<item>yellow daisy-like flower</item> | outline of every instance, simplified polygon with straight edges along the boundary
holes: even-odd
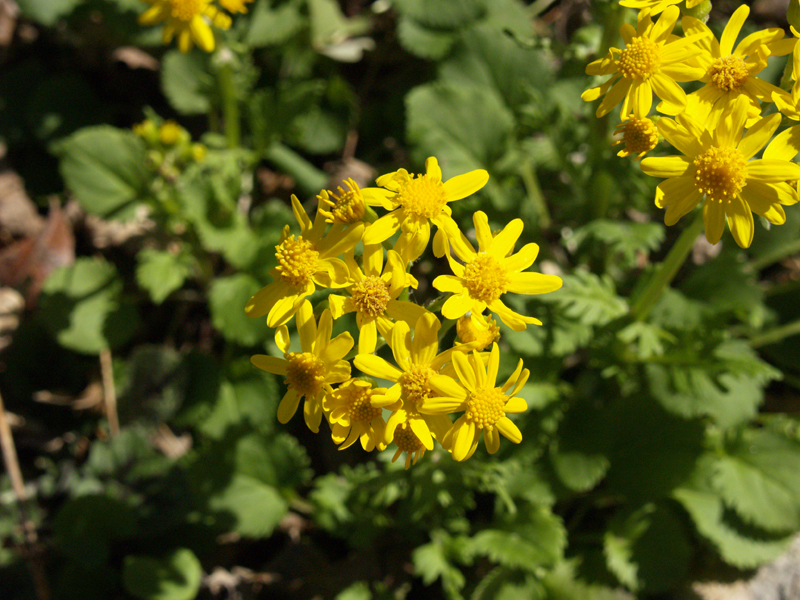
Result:
[[[749,100],[748,125],[752,125],[760,116],[761,111],[760,102],[772,102],[773,93],[785,94],[781,89],[755,76],[767,66],[767,57],[771,55],[782,55],[791,52],[791,48],[780,43],[784,35],[784,30],[777,28],[761,30],[747,36],[736,47],[733,47],[750,10],[747,5],[742,5],[731,16],[719,41],[702,21],[688,16],[683,18],[682,25],[687,35],[703,35],[697,46],[703,50],[696,58],[705,73],[700,80],[706,85],[689,96],[686,110],[695,119],[710,129],[716,126],[721,116],[730,112],[737,97],[744,96]]]
[[[454,293],[442,306],[442,315],[449,319],[458,319],[469,312],[480,314],[487,308],[498,316],[508,326],[517,331],[524,330],[528,324],[542,325],[540,320],[514,312],[499,298],[507,292],[525,294],[541,294],[554,291],[562,287],[562,280],[558,276],[523,271],[532,265],[538,253],[539,246],[533,243],[525,245],[517,254],[512,254],[515,245],[523,230],[523,222],[519,219],[514,219],[496,235],[492,234],[486,214],[478,210],[473,217],[479,248],[477,252],[469,241],[462,235],[448,235],[454,252],[465,264],[455,261],[448,251],[447,256],[454,275],[440,275],[433,282],[433,287],[440,291]]]
[[[666,114],[674,115],[683,111],[686,105],[686,93],[677,83],[698,80],[705,72],[693,59],[702,51],[695,43],[706,34],[697,34],[679,38],[671,34],[681,11],[676,6],[669,6],[660,16],[657,22],[653,22],[648,11],[640,13],[637,28],[625,23],[619,31],[626,45],[625,49],[611,48],[607,56],[589,64],[585,72],[590,75],[612,75],[604,84],[585,91],[580,98],[586,101],[593,101],[604,96],[596,112],[597,118],[606,115],[622,101],[621,119],[632,113],[643,116],[649,115],[654,92],[662,101],[656,109]]]
[[[336,257],[353,248],[359,241],[364,230],[363,222],[344,227],[334,226],[328,235],[324,236],[327,225],[323,213],[317,211],[313,225],[298,199],[292,195],[292,209],[301,229],[301,236],[290,234],[289,224],[285,226],[279,243],[276,247],[276,257],[279,264],[270,273],[276,280],[260,290],[251,298],[245,308],[246,315],[254,318],[267,315],[267,324],[271,327],[276,327],[289,321],[297,311],[304,299],[315,291],[317,285],[326,288],[342,288],[351,285],[350,274],[345,263]]]
[[[208,22],[220,29],[228,29],[231,24],[231,19],[215,7],[210,0],[143,0],[153,6],[139,16],[139,23],[143,25],[153,25],[164,22],[163,39],[165,44],[171,43],[172,39],[177,35],[179,49],[184,53],[190,51],[194,43],[207,53],[213,51],[215,46],[214,34]]]
[[[396,300],[408,285],[407,275],[403,261],[397,252],[388,250],[386,265],[383,264],[383,248],[381,244],[363,246],[363,271],[356,262],[352,250],[345,255],[345,260],[354,283],[347,289],[349,297],[332,294],[327,298],[334,318],[338,319],[344,314],[355,311],[359,333],[358,350],[360,354],[369,354],[375,351],[378,330],[385,339],[389,338],[393,322],[397,320],[405,321],[410,325],[415,324],[421,316],[427,312],[423,307],[411,302]]]
[[[657,128],[654,122],[646,117],[638,118],[633,115],[631,115],[616,127],[615,134],[622,134],[622,138],[612,143],[615,145],[622,143],[626,144],[624,149],[620,150],[617,155],[621,157],[625,157],[635,155],[635,160],[639,160],[648,152],[654,149],[659,140],[659,136]]]
[[[473,344],[476,350],[483,350],[501,338],[499,327],[494,319],[477,313],[471,313],[458,319],[456,326],[457,334],[461,343],[466,343]]]
[[[325,216],[328,223],[339,224],[348,224],[357,222],[362,220],[366,211],[366,204],[361,190],[358,185],[353,179],[349,178],[343,182],[350,188],[346,192],[340,185],[336,193],[323,189],[318,196],[319,206],[318,210]]]
[[[343,359],[354,345],[353,337],[347,331],[331,339],[333,318],[328,310],[323,311],[317,326],[310,301],[305,300],[297,312],[297,328],[300,339],[301,352],[289,352],[289,335],[286,327],[282,326],[276,334],[275,339],[284,355],[284,359],[265,355],[253,355],[250,360],[256,367],[273,374],[285,376],[288,388],[279,405],[277,415],[280,423],[285,424],[295,415],[301,399],[305,397],[304,408],[304,419],[309,428],[317,434],[323,412],[323,396],[332,392],[331,384],[347,381],[350,376],[350,363]]]
[[[416,260],[424,251],[430,239],[430,224],[434,223],[438,229],[436,236],[441,239],[434,241],[434,251],[443,247],[442,230],[448,223],[452,223],[450,203],[467,197],[485,186],[489,178],[488,172],[481,169],[458,175],[445,182],[442,181],[442,173],[436,158],[431,157],[426,160],[426,174],[413,175],[402,169],[377,178],[377,185],[386,189],[368,188],[372,195],[366,197],[367,205],[379,205],[391,212],[371,224],[364,233],[364,244],[379,244],[392,236],[398,229],[402,230],[401,256],[408,261]]]
[[[497,344],[493,344],[487,366],[475,350],[470,358],[463,354],[453,354],[453,363],[460,383],[440,390],[446,395],[424,399],[420,410],[423,414],[444,415],[464,411],[463,415],[456,420],[443,445],[450,447],[454,459],[459,462],[469,458],[474,454],[482,433],[487,451],[493,455],[499,448],[501,434],[514,443],[520,443],[522,439],[521,431],[505,414],[521,413],[527,410],[527,404],[524,399],[516,397],[528,379],[529,371],[523,368],[523,360],[519,361],[517,368],[502,387],[495,387],[499,366],[499,350]],[[436,380],[436,385],[441,385],[441,381]]]
[[[620,0],[620,6],[642,10],[649,10],[650,14],[653,15],[660,13],[670,6],[680,4],[683,0]],[[704,0],[685,0],[686,8],[690,9],[700,4]]]
[[[426,449],[419,437],[415,434],[407,415],[405,415],[405,420],[397,419],[391,422],[391,431],[387,433],[387,437],[391,437],[397,449],[391,461],[395,463],[402,453],[406,452],[405,467],[406,471],[412,464],[417,464],[418,459],[424,456]]]
[[[436,394],[431,386],[432,382],[452,377],[442,374],[444,366],[450,362],[453,354],[472,349],[469,345],[453,348],[438,354],[438,335],[441,325],[435,315],[426,312],[416,323],[412,340],[409,325],[404,321],[397,322],[392,329],[388,341],[398,367],[373,354],[358,354],[354,360],[355,366],[365,374],[394,382],[380,401],[373,401],[373,406],[388,407],[394,411],[387,422],[385,443],[391,443],[397,426],[406,422],[426,449],[432,450],[434,437],[440,442],[453,423],[446,415],[420,415],[418,407],[425,399]]]
[[[245,4],[255,1],[253,0],[219,0],[221,6],[230,12],[235,13],[247,13],[247,8]]]
[[[381,399],[386,392],[385,388],[373,388],[371,383],[355,379],[350,379],[326,396],[323,401],[325,411],[328,415],[332,430],[332,439],[339,446],[339,450],[344,450],[359,440],[363,449],[369,452],[376,447],[380,450],[384,450],[385,422],[382,415],[382,409],[372,405],[372,399]]]
[[[748,98],[740,97],[734,104],[731,112],[723,115],[713,132],[703,128],[685,112],[675,120],[664,118],[658,122],[659,132],[684,155],[643,159],[642,170],[649,175],[667,179],[657,187],[655,203],[660,208],[666,208],[665,224],[672,225],[697,206],[704,197],[703,213],[706,239],[714,245],[721,239],[726,219],[738,245],[744,248],[751,246],[754,230],[752,211],[774,224],[783,224],[786,218],[782,206],[798,202],[798,192],[786,182],[800,179],[800,166],[778,156],[786,149],[783,144],[767,146],[762,159],[751,160],[767,143],[781,122],[781,114],[774,114],[760,119],[743,135],[749,107]]]

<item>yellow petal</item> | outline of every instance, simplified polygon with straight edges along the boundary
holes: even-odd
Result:
[[[304,403],[304,419],[307,426],[313,433],[318,433],[323,411],[322,410],[321,402],[317,399],[311,399],[307,397]]]
[[[670,178],[683,176],[692,164],[689,158],[682,156],[669,156],[665,157],[649,157],[642,160],[641,165],[642,171],[651,176],[663,178]]]
[[[607,114],[625,98],[631,87],[631,79],[622,78],[617,81],[606,94],[596,112],[597,118],[601,118]]]
[[[518,427],[507,417],[502,417],[496,424],[497,429],[509,440],[514,443],[520,443],[522,440],[522,435]]]
[[[299,308],[297,312],[297,328],[300,339],[301,349],[304,352],[312,352],[314,348],[314,344],[317,334],[317,326],[314,318],[312,304],[306,299]]]
[[[484,440],[486,449],[489,454],[494,454],[499,450],[500,442],[499,434],[497,428],[490,430],[484,430]]]
[[[277,375],[286,375],[286,367],[288,363],[285,359],[264,355],[255,355],[251,357],[251,363],[258,368]]]
[[[430,177],[437,181],[442,181],[442,173],[437,160],[435,157],[429,157],[426,161],[425,165],[426,169],[426,174]]]
[[[702,193],[695,189],[691,189],[686,195],[677,197],[677,201],[668,205],[664,218],[664,221],[667,226],[671,226],[675,224],[684,216],[696,208],[702,200]]]
[[[383,267],[383,246],[380,244],[374,244],[372,245],[364,245],[362,257],[363,259],[363,271],[366,277],[381,275]]]
[[[408,423],[412,430],[426,449],[431,451],[433,448],[433,440],[429,429],[424,419],[411,417],[408,421]]]
[[[484,303],[470,298],[468,294],[463,293],[461,294],[456,294],[447,299],[442,307],[442,315],[446,318],[456,320],[471,310],[478,312],[482,312],[485,307]]]
[[[738,36],[750,10],[747,5],[742,5],[731,15],[720,39],[720,52],[723,57],[732,54],[734,42]]]
[[[354,307],[351,299],[331,293],[328,297],[328,306],[334,319],[338,319],[345,314],[354,310]],[[349,306],[345,306],[349,304]]]
[[[559,289],[563,286],[563,282],[560,277],[553,275],[548,275],[531,272],[509,274],[508,292],[524,294],[539,294],[548,293]]]
[[[363,234],[363,244],[380,244],[394,234],[400,227],[402,221],[405,217],[404,209],[397,209],[380,218],[366,228]]]
[[[437,373],[435,373],[429,376],[428,385],[437,393],[451,398],[461,403],[468,397],[468,393],[464,387],[458,383],[451,377]],[[452,409],[446,412],[453,412]]]
[[[485,252],[490,245],[493,239],[492,232],[488,222],[488,216],[482,211],[476,211],[473,216],[473,221],[475,228],[476,237],[479,245],[479,252]]]
[[[524,246],[516,253],[506,257],[502,261],[502,265],[506,272],[511,273],[524,270],[530,267],[533,263],[538,255],[539,249],[538,245],[534,243],[529,243]]]
[[[725,222],[725,214],[723,209],[718,202],[706,202],[703,207],[703,214],[705,225],[705,234],[709,243],[714,244],[718,243],[724,230]]]
[[[464,400],[457,397],[443,397],[437,397],[425,399],[419,409],[422,414],[430,415],[447,414],[451,414],[459,411],[464,410]]]
[[[763,158],[768,159],[774,159],[790,161],[800,152],[800,125],[796,125],[785,130],[775,137],[775,138],[764,151]],[[774,115],[779,117],[781,115]]]
[[[413,362],[411,358],[410,349],[409,349],[411,340],[409,325],[403,321],[399,321],[393,326],[389,342],[397,365],[404,371],[408,372],[411,368]]]
[[[476,373],[472,363],[467,358],[465,354],[458,352],[452,354],[452,364],[461,383],[465,388],[471,392],[476,392],[478,384]]]
[[[326,363],[334,363],[344,358],[352,348],[354,344],[354,340],[349,332],[343,332],[330,341],[323,352],[321,353],[320,358]],[[364,331],[369,329],[368,325],[361,329],[360,335],[364,335]],[[372,326],[373,336],[375,331],[375,326],[373,321]]]
[[[768,183],[776,183],[800,179],[800,165],[783,160],[775,159],[762,159],[748,162],[747,177],[748,181],[752,179]]]
[[[301,396],[296,390],[290,388],[283,397],[279,405],[277,413],[278,421],[282,424],[288,423],[294,415],[298,407]]]
[[[754,231],[754,223],[751,210],[739,195],[731,199],[729,203],[725,204],[725,211],[730,229],[737,244],[743,248],[748,248],[752,242]]]
[[[282,325],[275,329],[274,339],[276,344],[281,351],[285,354],[289,352],[290,344],[290,339],[288,329],[286,325]]]
[[[477,444],[477,437],[475,424],[461,416],[454,425],[453,432],[453,444],[452,455],[455,461],[462,461],[467,459],[471,453],[472,446]]]
[[[521,331],[525,330],[528,324],[542,325],[541,321],[532,317],[522,315],[510,309],[499,299],[489,304],[489,309],[499,317],[503,323],[515,331]]]
[[[453,177],[443,184],[447,197],[448,202],[459,200],[464,198],[476,192],[485,186],[489,179],[489,175],[487,171],[480,169]]]
[[[667,141],[680,152],[687,156],[695,156],[702,153],[703,149],[698,139],[690,132],[676,121],[668,118],[663,118],[658,121],[657,128]]]
[[[781,114],[774,114],[759,120],[753,127],[752,126],[742,138],[738,145],[738,149],[745,159],[749,160],[763,148],[771,138],[781,122]],[[782,156],[767,156],[765,151],[765,158],[782,158],[790,161],[799,150],[795,150],[793,154],[787,158]],[[791,134],[783,139],[781,143],[786,145],[792,139]],[[781,147],[776,145],[775,152]],[[796,138],[800,143],[800,134]]]
[[[502,259],[512,252],[517,241],[521,235],[524,227],[522,220],[517,218],[509,222],[493,239],[487,252],[498,259]]]
[[[496,383],[496,380],[499,368],[499,362],[500,356],[498,347],[496,343],[493,343],[489,358],[487,365],[487,387],[494,388]]]
[[[411,325],[417,323],[418,319],[428,312],[425,308],[414,303],[405,301],[390,300],[386,309],[386,314],[396,321],[403,321]]]
[[[503,409],[505,413],[516,414],[525,412],[528,408],[526,401],[522,398],[516,396],[509,399]]]
[[[442,292],[459,293],[465,293],[466,291],[462,279],[451,275],[440,275],[435,278],[432,284],[434,288]]]
[[[433,313],[427,312],[423,314],[415,325],[414,336],[409,348],[411,359],[413,363],[421,365],[426,365],[431,363],[436,355],[438,347],[438,336],[441,326],[440,322]]]

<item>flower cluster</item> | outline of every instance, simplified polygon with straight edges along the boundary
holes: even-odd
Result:
[[[677,0],[621,0],[620,5],[640,9],[636,27],[626,24],[620,30],[625,49],[611,48],[606,56],[587,65],[588,75],[609,76],[605,82],[584,92],[582,98],[589,102],[603,97],[596,114],[601,118],[621,103],[621,122],[616,131],[625,147],[618,154],[639,159],[656,147],[661,136],[681,154],[641,160],[641,168],[646,174],[666,179],[657,188],[655,204],[666,210],[665,223],[670,226],[702,204],[706,237],[711,244],[719,242],[727,222],[736,243],[745,249],[752,243],[754,232],[753,212],[775,225],[786,222],[783,206],[797,204],[800,167],[791,161],[800,150],[800,128],[789,128],[772,139],[781,123],[781,114],[762,115],[773,105],[789,119],[800,120],[800,85],[796,74],[800,69],[800,48],[795,37],[786,38],[783,29],[773,28],[754,32],[736,43],[750,10],[746,4],[735,10],[718,40],[704,22],[688,14],[681,15]],[[791,94],[757,77],[767,66],[769,57],[792,55],[795,84]],[[704,85],[688,95],[679,83],[699,82]],[[668,117],[650,117],[654,94],[661,100],[655,110]],[[693,9],[701,1],[689,0],[683,10]],[[682,35],[674,33],[679,17]]]
[[[138,17],[141,25],[164,24],[163,41],[168,45],[177,37],[178,47],[183,53],[188,52],[195,44],[207,53],[215,49],[215,39],[212,26],[226,31],[231,25],[231,17],[216,6],[214,0],[142,0],[152,6]],[[245,4],[254,0],[219,0],[220,7],[232,13],[247,13]]]
[[[207,148],[204,144],[192,141],[190,133],[173,120],[165,120],[153,115],[132,127],[132,131],[146,142],[148,148],[147,155],[147,166],[156,171],[167,179],[176,179],[182,171],[191,164],[205,161]]]
[[[493,232],[483,211],[473,214],[477,251],[453,219],[450,204],[479,191],[488,181],[488,172],[479,169],[444,181],[436,158],[427,159],[425,174],[412,174],[403,169],[377,178],[378,187],[361,189],[352,179],[345,182],[347,189],[320,192],[313,222],[296,196],[291,199],[299,234],[286,224],[275,253],[277,265],[270,273],[275,280],[253,295],[244,310],[251,318],[266,317],[267,324],[275,329],[275,343],[284,356],[253,355],[253,365],[285,378],[287,390],[278,408],[278,421],[288,423],[303,401],[304,422],[316,433],[325,417],[335,443],[343,450],[358,441],[366,451],[396,446],[394,460],[406,453],[406,469],[437,442],[459,462],[473,455],[482,435],[489,453],[498,451],[500,434],[519,444],[521,432],[506,415],[524,412],[528,405],[518,395],[530,375],[521,362],[506,381],[498,383],[500,327],[495,318],[516,331],[541,321],[511,309],[504,301],[505,294],[543,294],[561,288],[561,278],[529,271],[538,253],[538,245],[528,244],[513,252],[524,227],[520,218]],[[432,224],[436,226],[432,250],[453,273],[436,276],[431,286],[443,294],[425,306],[409,300],[409,291],[419,287],[409,268],[427,250]],[[346,331],[333,337],[334,321],[353,312],[359,340]],[[315,309],[310,300],[320,288],[332,290]],[[454,324],[458,337],[447,348],[440,347]],[[293,324],[300,344],[292,349],[289,326]],[[379,218],[373,208],[383,208],[388,212]],[[385,380],[387,387],[377,387],[375,379]],[[364,375],[354,378],[353,366]],[[435,313],[440,309],[444,323]]]

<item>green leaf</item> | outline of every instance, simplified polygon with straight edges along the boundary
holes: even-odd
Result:
[[[458,29],[481,17],[486,9],[486,0],[398,0],[393,4],[399,12],[412,18],[422,24],[435,29]]]
[[[284,43],[301,30],[306,23],[300,12],[300,2],[287,2],[273,8],[273,0],[258,0],[251,12],[250,25],[244,41],[250,46],[256,48]]]
[[[763,290],[756,282],[753,274],[744,272],[744,263],[739,260],[739,251],[723,253],[694,270],[681,284],[680,289],[687,297],[705,302],[718,312],[732,312],[744,320],[749,320],[751,314],[763,299]]]
[[[790,532],[800,528],[800,444],[768,430],[750,430],[743,432],[726,454],[720,457],[715,463],[712,484],[728,507],[732,508],[746,522],[767,530],[779,532]]]
[[[546,600],[630,600],[630,594],[621,590],[616,590],[596,584],[588,584],[576,577],[576,565],[581,559],[571,559],[560,563],[553,569],[545,575],[542,581],[547,592]]]
[[[622,511],[616,515],[604,537],[604,551],[609,569],[629,588],[648,594],[659,594],[673,589],[687,575],[692,551],[682,523],[673,512],[664,506],[650,503],[635,511]]]
[[[713,492],[687,488],[678,488],[672,493],[673,497],[680,502],[690,515],[700,534],[712,542],[725,562],[742,569],[754,568],[778,556],[787,548],[791,538],[762,540],[750,537],[736,529],[736,525],[726,518],[722,499]]]
[[[610,253],[616,258],[621,256],[624,268],[631,268],[635,266],[641,254],[647,255],[651,252],[658,250],[665,236],[665,227],[659,223],[647,222],[621,222],[602,219],[597,219],[575,230],[574,235],[569,241],[580,246],[590,239],[598,241],[608,246]]]
[[[88,354],[97,354],[124,341],[137,328],[136,316],[121,309],[120,298],[122,283],[113,264],[94,258],[79,258],[73,265],[56,270],[48,278],[43,287],[39,315],[48,329],[53,333],[60,344],[69,349]]]
[[[564,485],[573,490],[581,492],[590,490],[604,477],[611,464],[607,456],[613,432],[608,429],[608,420],[602,408],[591,402],[577,402],[568,410],[559,424],[558,436],[551,445],[549,455],[550,461],[556,474]]]
[[[142,600],[191,600],[197,596],[202,580],[202,567],[200,562],[191,550],[181,547],[162,559],[146,556],[128,555],[124,560],[122,580],[125,591]]]
[[[526,517],[523,525],[515,525],[511,532],[497,529],[486,529],[473,536],[473,550],[475,554],[488,556],[491,560],[504,566],[533,570],[542,565],[555,563],[562,557],[566,542],[566,531],[560,518],[544,507],[534,507]]]
[[[209,498],[209,508],[233,519],[230,530],[245,536],[255,538],[268,537],[288,511],[288,507],[285,501],[273,486],[267,485],[256,479],[247,475],[237,474],[233,475],[226,487]]]
[[[314,154],[329,154],[342,148],[347,133],[344,121],[332,112],[324,110],[318,107],[313,108],[295,118],[292,124],[292,130],[288,142]]]
[[[459,568],[453,565],[451,561],[455,560],[462,563],[470,561],[472,544],[471,540],[463,536],[452,537],[444,531],[433,531],[431,542],[417,547],[412,553],[412,562],[414,566],[414,573],[422,578],[424,584],[429,585],[441,577],[444,590],[448,598],[462,598],[460,591],[465,583],[465,577]]]
[[[426,28],[412,18],[404,17],[398,21],[397,33],[398,39],[402,47],[408,52],[421,58],[432,60],[440,59],[448,53],[457,39],[455,34],[451,32]]]
[[[349,586],[335,596],[334,600],[373,600],[373,595],[370,590],[369,584],[363,581],[359,581]]]
[[[209,304],[213,325],[227,340],[248,346],[252,346],[264,340],[270,331],[264,319],[253,319],[246,316],[243,309],[250,297],[256,293],[262,286],[252,276],[242,273],[226,277],[221,277],[214,280],[209,295]]]
[[[84,0],[18,0],[18,4],[23,15],[47,26],[53,26],[59,18],[69,15],[76,7],[84,2]]]
[[[263,433],[271,433],[275,427],[277,407],[280,399],[277,380],[274,376],[260,372],[236,381],[223,381],[219,383],[218,394],[210,410],[203,419],[198,418],[196,425],[203,434],[215,439],[221,439],[228,428],[247,423],[257,428]]]
[[[613,282],[607,274],[600,277],[588,271],[577,270],[571,275],[563,276],[564,285],[558,292],[549,297],[544,297],[545,301],[555,302],[563,307],[564,314],[588,326],[602,326],[628,313],[629,308],[625,300],[617,295]]]
[[[53,149],[61,160],[60,168],[66,184],[87,212],[106,217],[111,216],[133,202],[145,197],[150,177],[145,166],[145,145],[143,140],[131,132],[107,126],[83,128],[66,139],[53,144]]]
[[[210,109],[214,83],[214,79],[209,71],[207,58],[200,53],[183,53],[177,50],[170,50],[165,55],[162,62],[161,83],[164,93],[172,106],[181,114],[201,114],[208,113]]]
[[[136,275],[139,286],[146,290],[154,303],[160,304],[174,291],[181,288],[185,280],[191,273],[192,259],[186,254],[174,254],[168,251],[161,251],[150,248],[145,248],[138,253]]]

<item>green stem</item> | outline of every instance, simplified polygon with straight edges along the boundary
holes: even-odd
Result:
[[[525,186],[529,200],[534,207],[538,216],[538,227],[541,229],[549,228],[552,222],[539,182],[535,169],[535,165],[529,162],[525,162],[520,166],[519,173]]]
[[[757,348],[770,345],[779,342],[788,337],[800,334],[800,320],[797,320],[775,328],[750,339],[750,347]]]
[[[223,122],[225,137],[229,148],[235,148],[239,147],[241,140],[241,123],[239,106],[233,79],[233,70],[232,65],[233,57],[229,50],[223,48],[220,52],[221,62],[218,74],[218,80],[222,102]]]
[[[745,265],[745,270],[751,272],[757,272],[787,257],[800,252],[800,239],[781,247],[761,257],[754,259]]]
[[[631,313],[634,319],[640,321],[644,320],[657,302],[664,290],[672,281],[689,254],[697,237],[703,229],[704,224],[702,211],[698,211],[692,222],[680,235],[641,293],[636,297],[631,306]]]

